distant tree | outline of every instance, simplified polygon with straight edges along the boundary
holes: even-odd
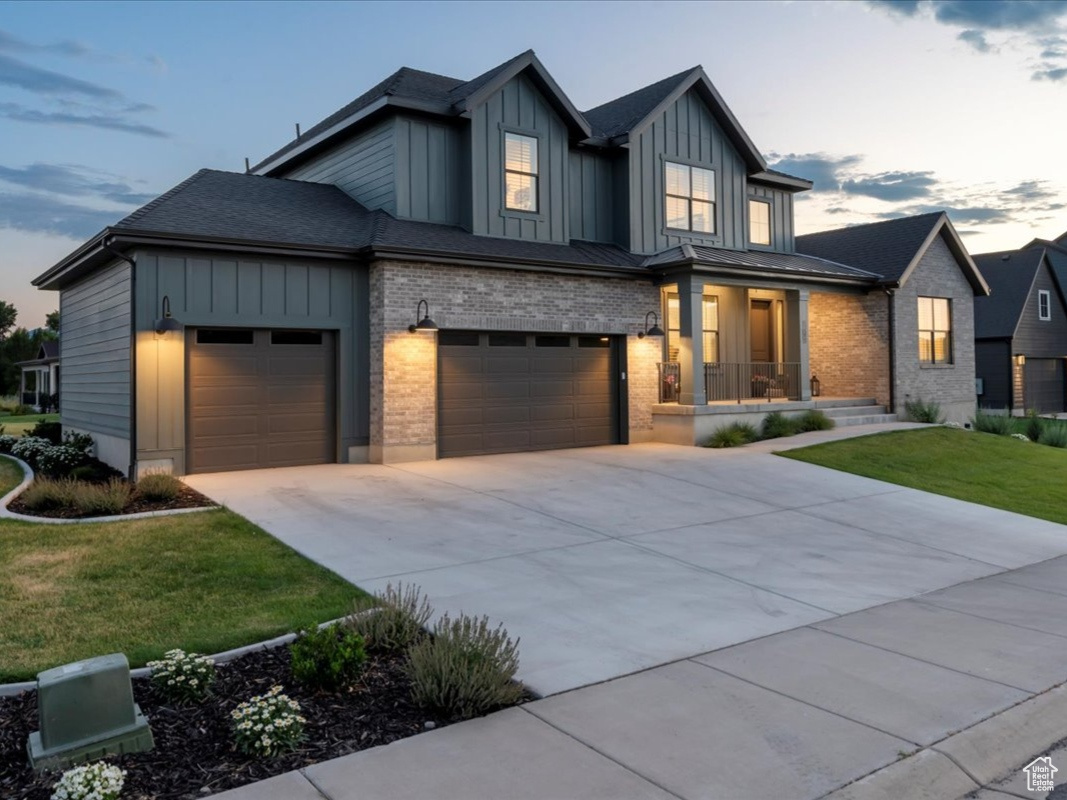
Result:
[[[60,319],[59,311],[57,310],[46,315],[46,328],[51,331],[52,331],[58,335],[59,331]]]
[[[0,340],[4,340],[8,333],[14,326],[17,316],[17,311],[13,304],[0,299]]]
[[[30,332],[20,327],[13,330],[0,343],[0,396],[8,396],[17,393],[20,384],[21,368],[17,366],[18,362],[34,359],[37,355],[42,338],[37,331]]]

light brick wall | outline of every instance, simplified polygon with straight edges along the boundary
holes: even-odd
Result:
[[[973,416],[976,404],[973,305],[973,291],[952,253],[942,238],[938,237],[931,245],[911,276],[897,292],[895,300],[896,378],[895,396],[898,414],[903,415],[906,400],[938,401],[947,420],[963,423]],[[953,365],[921,365],[918,356],[918,296],[947,297],[951,299]]]
[[[631,441],[650,439],[652,429],[651,408],[656,401],[656,363],[661,360],[662,340],[638,339],[647,310],[659,310],[659,290],[648,281],[558,275],[512,270],[387,261],[374,262],[370,273],[371,343],[371,457],[385,449],[397,452],[406,447],[411,454],[430,452],[436,443],[436,336],[408,333],[407,326],[414,322],[418,300],[427,299],[430,317],[442,328],[453,329],[614,334],[627,335],[629,422]]]
[[[889,404],[888,315],[887,295],[879,291],[862,296],[811,292],[809,303],[810,370],[820,380],[822,396],[873,397],[881,404]]]

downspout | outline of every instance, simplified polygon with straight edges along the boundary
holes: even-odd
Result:
[[[886,289],[888,316],[888,354],[889,376],[889,404],[888,413],[896,414],[895,399],[895,382],[896,378],[895,371],[896,364],[895,349],[895,292],[891,289]]]
[[[136,477],[134,473],[137,457],[137,396],[136,341],[137,327],[136,304],[136,260],[112,248],[109,239],[102,244],[103,249],[114,257],[127,263],[130,267],[130,420],[130,444],[129,461],[127,476],[131,482]]]

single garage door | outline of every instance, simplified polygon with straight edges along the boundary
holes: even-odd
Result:
[[[611,336],[443,331],[438,334],[438,453],[440,457],[612,444],[618,442],[617,343]]]
[[[1039,413],[1057,413],[1065,411],[1064,359],[1045,359],[1027,358],[1024,365],[1025,384],[1024,389],[1024,400],[1026,409],[1037,409]]]
[[[197,328],[188,332],[187,349],[187,472],[208,472],[327,463],[335,462],[335,365],[333,333],[322,331],[307,331]]]

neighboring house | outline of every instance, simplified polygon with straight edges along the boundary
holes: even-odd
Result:
[[[738,409],[760,418],[772,398],[788,409],[812,408],[810,359],[814,359],[829,391],[889,402],[876,377],[851,383],[835,377],[866,366],[860,356],[888,365],[886,344],[854,346],[864,316],[888,286],[950,299],[956,339],[923,383],[910,374],[893,385],[921,387],[927,398],[970,413],[956,379],[973,383],[970,292],[985,288],[946,220],[939,222],[930,253],[940,254],[941,283],[926,290],[926,267],[905,282],[878,274],[878,258],[838,262],[795,252],[792,197],[812,183],[771,170],[699,66],[585,112],[579,112],[532,52],[527,52],[470,81],[403,68],[243,174],[203,170],[92,239],[34,281],[41,288],[59,290],[65,353],[63,425],[94,434],[99,456],[121,468],[189,472],[342,461],[391,462],[447,456],[653,440],[695,443]],[[842,326],[810,327],[809,306],[839,309]],[[910,326],[911,362],[915,361],[916,300],[897,324]]]
[[[17,366],[21,368],[19,400],[22,404],[33,406],[39,410],[52,410],[55,406],[55,401],[59,391],[60,359],[60,341],[42,341],[35,359],[19,362]]]
[[[908,401],[933,401],[939,403],[946,419],[962,423],[969,421],[976,408],[973,299],[987,295],[990,290],[945,213],[930,213],[797,237],[797,251],[872,271],[880,275],[879,288],[859,298],[823,293],[813,294],[810,305],[811,368],[831,394],[875,397],[901,415]]]
[[[976,255],[974,259],[993,290],[991,296],[975,298],[976,372],[979,382],[979,405],[983,408],[1021,414],[1032,409],[1042,413],[1061,413],[1067,409],[1067,297],[1064,290],[1067,277],[1067,249],[1061,249],[1058,243],[1036,240],[1020,250]],[[1067,234],[1059,240],[1067,242]]]

